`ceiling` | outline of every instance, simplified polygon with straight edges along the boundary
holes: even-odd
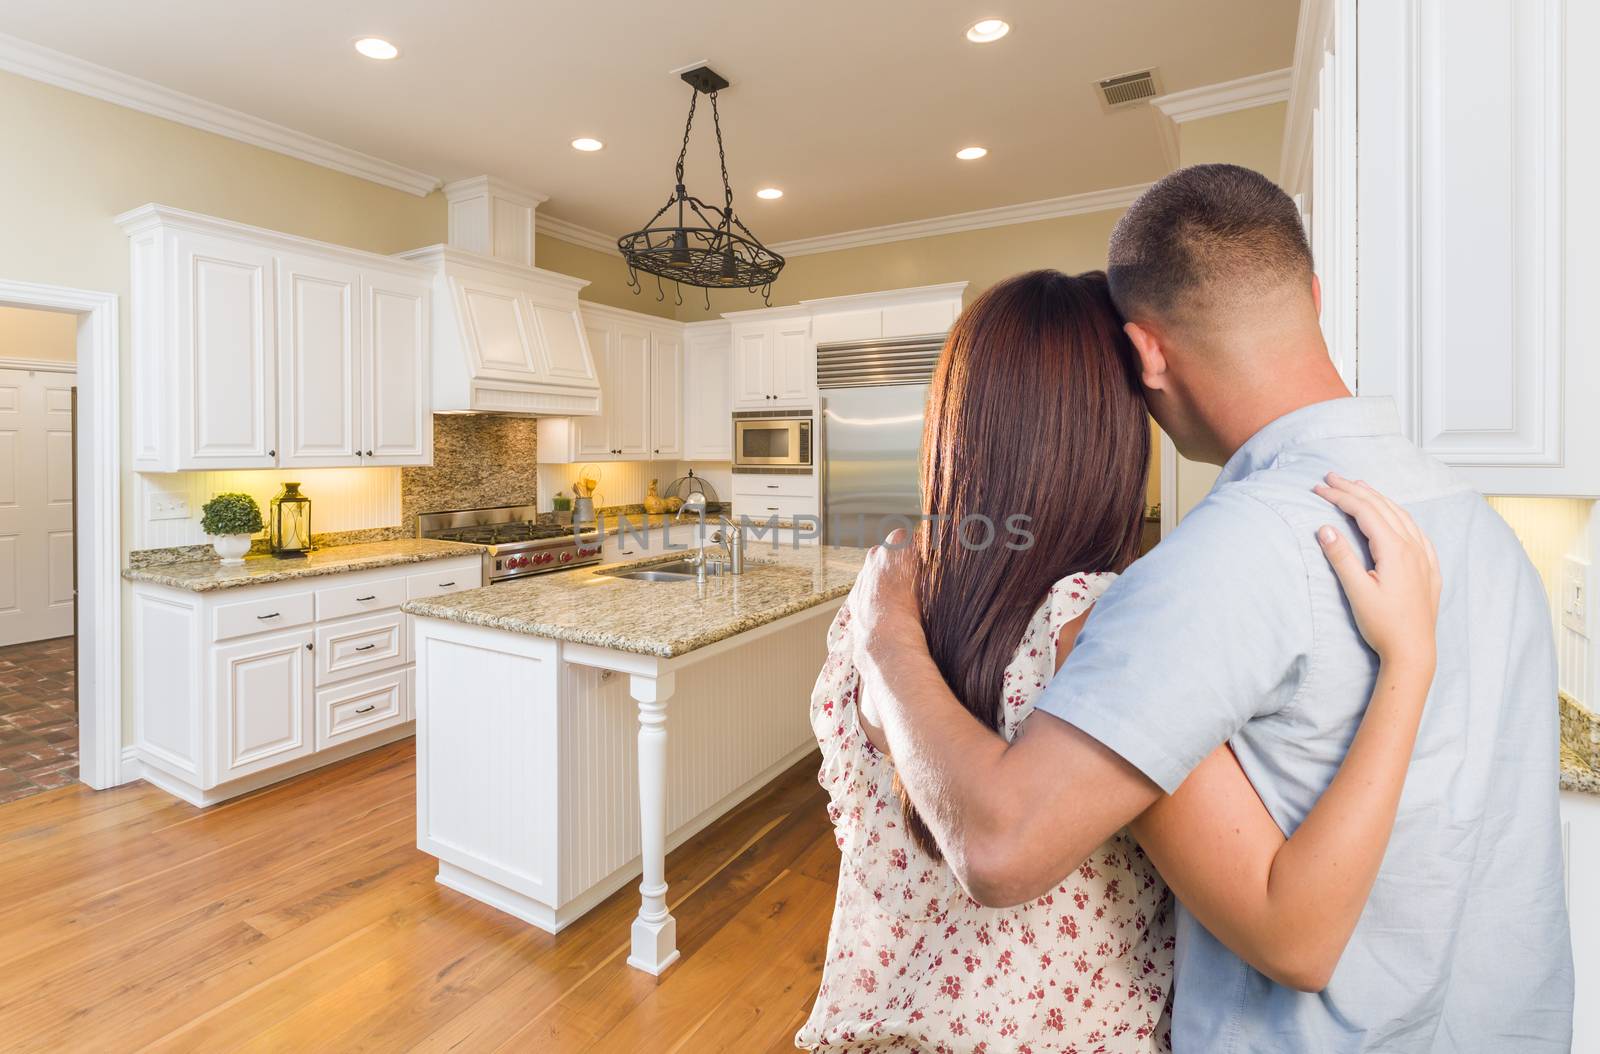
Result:
[[[1298,0],[975,0],[813,0],[804,4],[709,0],[559,3],[518,0],[277,0],[270,4],[218,3],[214,0],[7,0],[0,10],[1,32],[449,180],[486,173],[549,196],[541,211],[612,235],[638,226],[667,199],[690,91],[671,71],[705,59],[732,84],[719,98],[738,213],[763,241],[776,242],[1141,183],[1166,171],[1153,113],[1146,107],[1106,114],[1093,86],[1101,78],[1155,65],[1167,93],[1287,67],[1292,59]],[[689,190],[715,202],[721,198],[708,113],[702,105],[690,151]],[[963,32],[975,20],[996,15],[1012,23],[1011,35],[991,45],[971,45]],[[355,54],[352,42],[379,35],[400,47],[399,59],[378,63]],[[580,154],[568,145],[578,135],[604,139],[604,151]],[[988,158],[961,163],[953,153],[972,143],[989,148]],[[786,191],[779,202],[758,201],[752,192],[769,184]]]

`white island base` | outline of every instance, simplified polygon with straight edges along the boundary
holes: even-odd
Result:
[[[548,931],[556,933],[640,874],[641,907],[632,927],[630,965],[657,975],[677,958],[676,925],[666,899],[665,855],[816,748],[809,720],[809,694],[825,656],[826,630],[842,602],[842,596],[671,659],[429,617],[417,617],[418,847],[439,859],[438,882]]]

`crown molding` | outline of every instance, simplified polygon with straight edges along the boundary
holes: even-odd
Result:
[[[536,220],[536,234],[544,234],[578,246],[604,252],[618,252],[617,239],[595,230],[556,217],[541,213]]]
[[[1128,207],[1150,184],[1139,184],[1018,204],[855,230],[773,244],[770,248],[786,257],[792,257],[1038,221]]]
[[[225,107],[11,36],[0,34],[0,70],[76,92],[417,195],[426,196],[441,184],[436,177]]]
[[[1286,68],[1155,97],[1148,101],[1176,124],[1289,100],[1292,70]]]

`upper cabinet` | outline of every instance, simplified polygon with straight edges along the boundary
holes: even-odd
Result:
[[[134,467],[143,471],[430,464],[429,274],[417,265],[148,204],[118,219],[132,239],[132,371]]]
[[[681,324],[625,310],[584,303],[579,310],[584,343],[593,357],[595,384],[598,391],[598,412],[588,417],[541,416],[538,426],[539,461],[546,464],[582,461],[677,459],[682,453],[683,342]]]
[[[777,409],[807,407],[814,403],[816,392],[815,349],[811,339],[811,319],[805,315],[774,318],[736,319],[732,327],[734,409]]]
[[[686,327],[684,347],[683,459],[693,461],[731,461],[733,456],[732,439],[732,326],[726,321],[693,323]]]
[[[1600,396],[1600,357],[1581,345],[1587,339],[1586,296],[1600,272],[1600,255],[1590,235],[1600,214],[1589,195],[1576,193],[1600,160],[1600,73],[1578,48],[1600,28],[1596,7],[1550,0],[1418,0],[1358,6],[1350,0],[1318,0],[1303,9],[1283,169],[1285,183],[1306,212],[1324,292],[1324,328],[1335,359],[1361,394],[1393,397],[1407,436],[1487,493],[1586,496],[1600,494],[1600,417],[1590,409]]]

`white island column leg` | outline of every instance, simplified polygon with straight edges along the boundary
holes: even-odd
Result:
[[[665,726],[667,703],[676,688],[672,672],[654,676],[630,675],[630,696],[639,704],[638,761],[642,858],[641,907],[632,925],[631,953],[628,964],[657,976],[678,958],[675,921],[667,909],[665,872],[667,735]]]

